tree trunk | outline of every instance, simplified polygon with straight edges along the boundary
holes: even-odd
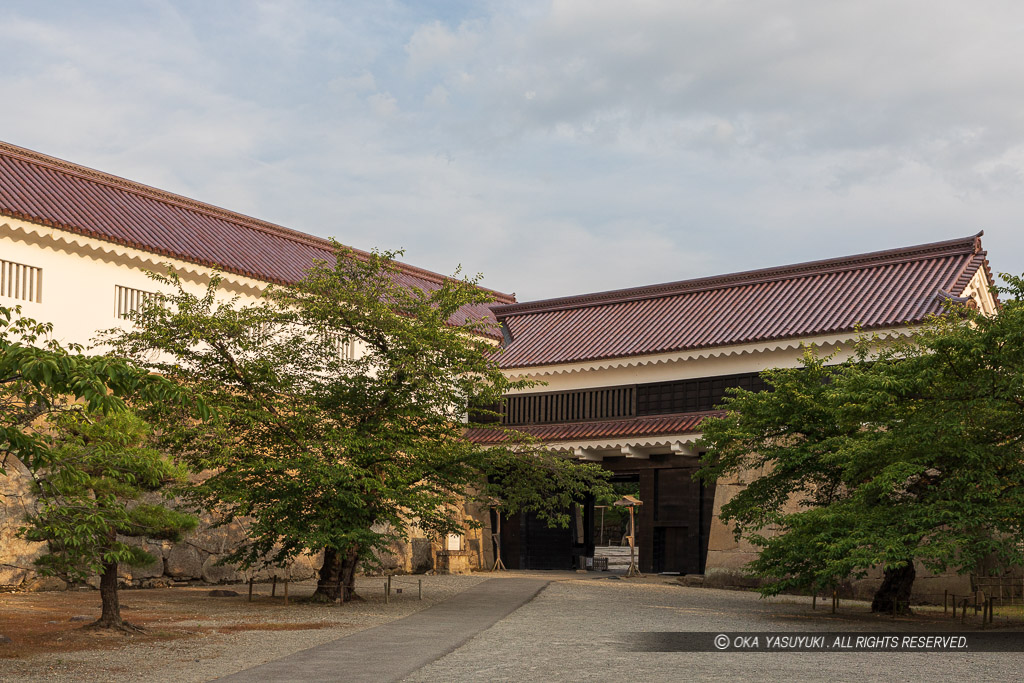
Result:
[[[892,613],[895,600],[897,613],[910,614],[909,602],[912,588],[916,575],[916,571],[912,561],[902,565],[887,567],[884,571],[884,579],[882,584],[876,592],[871,605],[871,611],[881,613]]]
[[[324,560],[320,570],[316,591],[310,596],[309,601],[327,603],[344,602],[355,599],[361,599],[355,592],[355,574],[358,564],[358,545],[353,545],[343,552],[328,548],[324,550]]]
[[[125,631],[141,631],[142,629],[122,620],[120,612],[119,597],[117,579],[117,572],[118,566],[116,562],[104,563],[104,569],[101,577],[100,590],[102,610],[100,619],[88,626],[92,628],[107,628]]]
[[[335,549],[328,548],[324,549],[323,563],[319,573],[317,588],[311,596],[309,601],[318,602],[333,603],[342,599],[342,561],[341,556]]]
[[[341,564],[341,582],[344,592],[344,596],[343,601],[349,601],[355,599],[362,600],[355,592],[355,575],[358,564],[358,545],[352,545],[348,549],[343,558]]]

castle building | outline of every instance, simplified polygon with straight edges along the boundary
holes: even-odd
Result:
[[[704,487],[694,479],[701,420],[715,413],[727,387],[761,388],[760,370],[796,366],[802,344],[811,344],[842,361],[860,331],[890,338],[908,335],[949,297],[971,299],[983,312],[994,312],[997,304],[989,290],[993,280],[979,234],[960,239],[775,268],[526,303],[494,291],[495,305],[466,307],[452,320],[494,319],[493,338],[502,345],[501,367],[511,377],[541,380],[542,385],[507,396],[502,423],[537,438],[568,457],[601,464],[619,481],[635,484],[641,501],[637,538],[641,571],[697,574],[735,571],[752,558],[752,550],[717,521],[717,512],[743,482],[726,480]],[[119,325],[157,287],[146,272],[173,270],[188,287],[202,288],[219,272],[225,294],[254,302],[268,285],[296,282],[315,259],[331,259],[334,247],[329,241],[0,142],[0,305],[20,305],[27,316],[52,323],[58,340],[88,344],[97,331]],[[509,568],[583,568],[595,552],[593,504],[582,506],[577,524],[566,530],[551,530],[525,514],[503,525],[502,556]],[[22,567],[25,552],[11,550],[21,515],[9,489],[0,503],[0,566]],[[444,276],[404,264],[398,277],[411,286],[429,289],[442,284]],[[490,565],[490,544],[477,534],[475,554],[479,566]],[[501,440],[500,432],[471,429],[467,436],[487,445]]]
[[[636,536],[640,571],[691,574],[735,572],[753,558],[754,548],[733,538],[717,513],[744,482],[736,480],[705,486],[694,478],[699,454],[694,448],[703,418],[714,414],[727,388],[763,389],[760,370],[798,366],[801,345],[812,344],[838,363],[850,356],[857,336],[866,332],[884,339],[908,335],[950,297],[971,299],[985,313],[994,313],[997,304],[990,291],[992,276],[979,234],[965,238],[761,270],[533,302],[499,305],[492,308],[505,333],[500,363],[507,375],[546,383],[507,397],[502,422],[572,457],[601,464],[618,481],[637,483],[641,502]],[[583,566],[594,553],[593,510],[586,508],[576,529],[549,529],[527,515],[508,520],[503,527],[503,559],[510,568],[569,568]],[[483,443],[502,441],[501,433],[475,429],[469,436]]]
[[[254,303],[269,285],[295,283],[316,260],[332,261],[335,246],[329,241],[5,143],[0,143],[0,306],[20,306],[23,315],[53,324],[53,336],[63,343],[89,344],[99,331],[126,324],[130,313],[162,287],[147,274],[175,272],[185,288],[201,293],[215,274],[221,276],[220,291],[225,298],[238,297],[240,304]],[[216,564],[241,528],[214,530],[203,527],[179,547],[149,548],[155,554],[163,554],[163,567],[139,570],[125,581],[194,580],[221,581],[241,578]],[[9,477],[0,476],[0,586],[21,584],[32,575],[32,560],[41,552],[41,544],[20,540],[16,533],[32,500],[25,469],[9,462]],[[394,548],[393,569],[409,571],[433,567],[437,550],[428,538],[412,538],[409,544]],[[484,565],[491,553],[480,531],[468,529],[466,536],[447,539],[444,545]],[[428,291],[440,287],[444,276],[403,263],[396,277],[402,283]],[[494,320],[492,311],[485,305],[470,305],[453,316],[453,325],[472,319]],[[495,302],[514,303],[513,296],[491,291]],[[358,342],[347,342],[341,353],[360,354]],[[495,324],[489,331],[497,344],[501,335]],[[312,564],[294,572],[311,572]]]

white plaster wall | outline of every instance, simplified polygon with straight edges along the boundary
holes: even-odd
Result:
[[[605,367],[587,368],[581,365],[568,372],[551,373],[542,368],[525,376],[547,383],[515,393],[538,393],[689,379],[755,372],[771,368],[790,368],[799,366],[802,353],[796,341],[784,348],[762,350],[754,346],[732,350],[722,350],[722,355],[685,358],[662,359],[646,364],[635,364],[624,367]],[[840,362],[852,356],[852,343],[829,341],[819,341],[818,354],[828,355],[838,350],[834,362]],[[635,362],[643,358],[633,358],[626,362]]]
[[[0,218],[0,259],[42,268],[42,299],[40,303],[0,296],[0,304],[7,306],[21,305],[23,315],[54,324],[54,338],[62,342],[89,345],[99,331],[129,324],[116,316],[115,286],[121,286],[150,292],[171,290],[148,277],[149,272],[166,274],[170,267],[180,276],[187,291],[202,295],[215,271],[210,268],[11,218]],[[259,300],[268,282],[222,272],[221,292],[223,300],[238,297],[239,305],[251,304]],[[359,355],[362,351],[357,344],[354,352]]]
[[[53,324],[55,338],[64,343],[89,344],[99,330],[125,325],[126,321],[117,318],[115,304],[115,285],[146,291],[170,291],[147,276],[147,271],[166,273],[168,265],[174,266],[188,289],[198,294],[203,292],[213,272],[207,268],[150,255],[143,259],[132,253],[136,251],[86,238],[78,238],[73,242],[63,241],[60,232],[42,226],[32,231],[20,229],[24,224],[15,227],[9,218],[0,224],[0,258],[42,269],[42,299],[40,303],[1,297],[0,301],[4,306],[20,305],[24,315]],[[226,299],[237,294],[245,304],[257,301],[259,291],[267,285],[254,280],[240,286],[237,282],[225,281],[224,293]]]

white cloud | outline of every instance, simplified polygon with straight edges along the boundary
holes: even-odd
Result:
[[[484,271],[488,285],[529,299],[678,279],[960,236],[985,228],[996,269],[1023,270],[1024,237],[1017,224],[1024,188],[1024,30],[1024,5],[983,0],[970,4],[865,0],[859,3],[618,1],[604,0],[477,4],[442,11],[419,3],[135,3],[98,0],[96,4],[8,3],[0,12],[6,62],[0,81],[7,104],[0,112],[2,136],[13,142],[361,247],[408,248],[408,261],[447,273],[461,262],[468,272]]]
[[[439,21],[433,21],[416,28],[405,47],[408,58],[408,67],[411,74],[416,75],[435,68],[443,67],[455,62],[461,62],[474,53],[480,46],[481,37],[477,31],[479,26],[463,23],[453,30]]]

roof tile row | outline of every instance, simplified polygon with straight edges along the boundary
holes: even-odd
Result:
[[[497,306],[494,313],[507,327],[507,341],[500,362],[505,369],[587,361],[845,332],[861,327],[866,330],[912,325],[941,310],[942,295],[960,295],[978,268],[987,268],[986,253],[980,249],[980,234],[968,238],[870,254],[703,279],[544,301]]]
[[[268,282],[289,283],[299,281],[315,259],[330,260],[334,251],[331,242],[50,157],[0,142],[0,214],[6,215]],[[429,291],[438,288],[445,278],[438,274],[401,263],[400,282]],[[456,325],[468,319],[494,319],[489,306],[479,305],[464,308],[452,321]],[[513,296],[491,292],[499,303],[514,303]]]
[[[719,416],[725,413],[721,411],[705,412],[615,420],[522,426],[507,429],[513,432],[518,432],[535,438],[545,443],[572,441],[582,441],[607,438],[619,438],[673,434],[690,434],[698,432],[700,423],[709,416]],[[504,430],[492,428],[477,428],[467,430],[465,437],[473,442],[483,444],[496,444],[505,442],[509,439]]]

